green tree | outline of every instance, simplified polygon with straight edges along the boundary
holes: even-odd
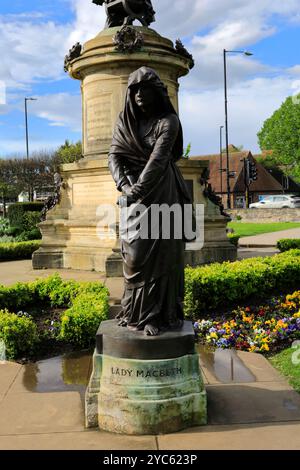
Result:
[[[82,147],[81,140],[74,144],[70,143],[67,139],[64,144],[56,150],[55,160],[57,164],[73,163],[73,162],[78,160],[83,157],[82,156]]]
[[[6,208],[7,210],[6,205],[9,199],[13,199],[17,198],[18,193],[21,187],[17,184],[17,180],[14,169],[12,165],[10,160],[0,159],[0,192],[1,202],[3,209],[3,214],[5,218],[7,214]]]
[[[231,144],[230,146],[229,144],[229,151],[230,155],[232,153],[242,152],[244,150],[244,146],[243,145],[235,146]],[[222,153],[226,153],[226,147],[222,149]]]
[[[53,156],[44,152],[41,152],[29,159],[21,158],[0,159],[0,185],[1,183],[5,193],[12,190],[9,188],[13,188],[15,194],[17,195],[24,191],[28,192],[30,201],[33,201],[34,192],[54,190],[54,184],[53,177],[55,170],[55,164],[53,160]],[[6,198],[11,196],[5,195]]]
[[[272,158],[277,165],[288,175],[300,179],[300,105],[297,98],[288,97],[278,110],[276,110],[270,118],[265,121],[262,128],[258,134],[259,144],[262,150],[273,150]]]

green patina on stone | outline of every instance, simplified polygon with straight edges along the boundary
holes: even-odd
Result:
[[[103,429],[112,432],[128,434],[163,434],[177,431],[188,427],[206,424],[207,420],[206,394],[199,366],[199,359],[197,354],[192,354],[173,359],[161,360],[140,360],[117,358],[104,355],[100,355],[95,352],[93,361],[94,369],[86,395],[86,426],[91,427],[98,426]]]

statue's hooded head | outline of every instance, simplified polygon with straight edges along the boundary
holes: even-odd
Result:
[[[123,114],[124,123],[131,134],[133,133],[137,134],[137,128],[136,124],[140,118],[140,111],[137,106],[135,100],[135,95],[139,87],[144,84],[151,87],[154,91],[155,109],[155,113],[159,119],[160,118],[167,114],[177,114],[170,100],[167,88],[158,75],[153,69],[144,66],[135,71],[129,76],[125,107]],[[174,160],[177,160],[181,158],[183,154],[183,142],[182,129],[180,124],[180,129],[173,150]]]

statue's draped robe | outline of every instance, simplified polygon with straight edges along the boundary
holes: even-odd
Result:
[[[182,176],[175,163],[182,155],[182,131],[180,122],[167,94],[166,89],[153,70],[144,67],[131,75],[127,92],[125,108],[118,119],[109,156],[109,168],[120,192],[123,184],[131,184],[133,194],[137,202],[145,206],[144,212],[139,215],[135,214],[135,205],[129,208],[129,224],[137,225],[140,220],[149,216],[153,204],[159,205],[166,204],[170,207],[176,203],[182,207],[186,204],[191,203],[189,194]],[[175,240],[174,230],[183,221],[175,216],[171,225],[171,239],[163,239],[161,221],[158,228],[160,236],[155,239],[141,239],[137,237],[133,239],[120,239],[125,281],[125,290],[122,302],[122,315],[130,325],[142,330],[148,323],[169,329],[179,324],[178,320],[183,320],[184,272],[184,237]],[[147,132],[141,135],[138,127],[139,114],[134,102],[134,87],[144,81],[150,82],[160,96],[161,112],[150,124]]]

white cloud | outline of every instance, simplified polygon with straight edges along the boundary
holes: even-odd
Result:
[[[235,145],[244,145],[245,148],[255,152],[259,151],[257,140],[257,133],[261,128],[264,121],[278,108],[288,95],[292,94],[293,81],[288,78],[259,78],[245,82],[241,85],[233,87],[229,92],[229,141]],[[183,123],[186,144],[192,142],[192,155],[215,153],[219,152],[219,126],[224,124],[224,97],[222,89],[200,93],[190,92],[184,92],[180,94],[180,116]]]
[[[92,38],[103,29],[105,24],[106,18],[105,8],[96,5],[92,3],[92,0],[72,0],[72,4],[76,17],[75,23],[69,35],[67,42],[70,47],[78,41],[83,43]]]
[[[67,93],[58,93],[49,95],[37,96],[37,100],[31,108],[29,112],[39,117],[48,121],[50,126],[63,127],[67,127],[75,132],[81,132],[81,127],[82,123],[81,116],[81,99],[80,95],[74,95]]]
[[[45,79],[50,80],[57,79],[63,75],[63,59],[66,50],[64,45],[66,41],[68,33],[71,29],[71,25],[58,25],[53,22],[46,22],[34,23],[30,21],[13,21],[11,22],[0,19],[1,36],[0,47],[1,64],[0,73],[0,80],[5,81],[7,87],[18,88],[22,88],[36,80]]]
[[[4,81],[0,81],[0,106],[2,106],[6,104],[6,88],[5,83]]]
[[[300,65],[296,65],[292,67],[287,70],[287,72],[291,74],[292,75],[296,76],[300,76]]]

